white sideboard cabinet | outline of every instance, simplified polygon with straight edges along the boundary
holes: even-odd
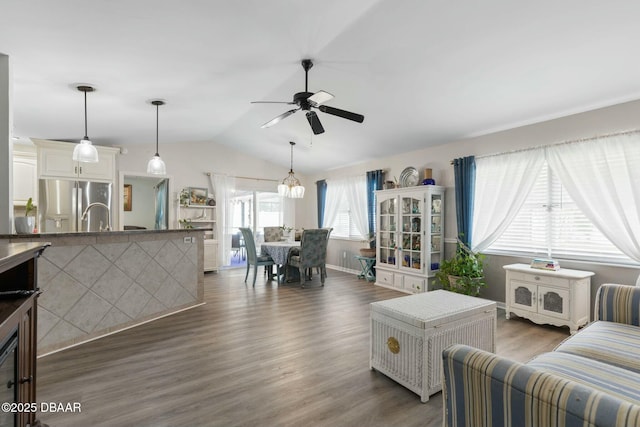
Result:
[[[535,269],[525,264],[511,264],[503,267],[506,271],[506,294],[505,298],[506,310],[506,318],[509,319],[511,313],[539,324],[549,324],[557,326],[568,326],[572,334],[589,322],[591,310],[591,278],[594,272],[566,269],[562,268],[556,271]]]

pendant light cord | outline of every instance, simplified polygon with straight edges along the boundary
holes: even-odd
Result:
[[[159,157],[158,141],[159,129],[159,104],[156,104],[156,151],[155,155]]]
[[[84,105],[85,125],[85,135],[84,139],[87,140],[89,140],[88,136],[87,127],[87,91],[84,91]]]
[[[293,166],[293,147],[295,144],[294,142],[290,142],[291,147],[290,164],[290,173],[293,173],[292,164]]]

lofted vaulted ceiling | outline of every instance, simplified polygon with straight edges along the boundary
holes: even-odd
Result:
[[[155,110],[147,101],[157,97],[168,100],[160,114],[161,144],[211,140],[287,166],[289,161],[289,141],[296,141],[296,171],[311,173],[374,158],[434,145],[640,98],[640,60],[636,51],[640,33],[640,2],[625,0],[579,0],[523,2],[510,0],[460,1],[430,0],[244,0],[232,1],[182,0],[0,0],[0,52],[9,55],[12,69],[14,137],[77,140],[83,135],[83,97],[74,87],[79,83],[90,83],[98,89],[88,97],[89,135],[95,143],[104,145],[149,144],[149,154],[154,152]],[[365,115],[361,124],[318,112],[326,132],[314,137],[303,114],[296,114],[265,130],[259,126],[290,108],[286,105],[249,103],[261,100],[291,100],[293,94],[304,90],[303,57],[315,60],[309,75],[309,91],[326,90],[336,97],[326,104]]]

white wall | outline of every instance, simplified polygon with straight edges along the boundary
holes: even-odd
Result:
[[[313,183],[320,179],[363,174],[367,171],[377,169],[388,170],[387,178],[398,177],[404,168],[411,166],[418,168],[421,174],[424,168],[432,168],[435,182],[446,187],[446,203],[445,234],[448,250],[451,254],[457,232],[455,216],[453,167],[449,163],[454,158],[472,155],[479,156],[556,143],[565,141],[628,130],[640,129],[640,100],[540,123],[427,148],[333,170],[327,173],[308,176],[306,181]],[[592,298],[599,284],[606,282],[633,283],[640,272],[638,269],[571,262],[560,263],[563,267],[587,270],[597,272],[592,281]],[[504,273],[501,267],[506,264],[516,262],[527,262],[531,260],[493,256],[487,258],[488,268],[487,280],[490,286],[481,295],[499,301],[504,301]],[[329,247],[328,259],[330,264],[337,265],[347,269],[359,269],[353,258],[363,243],[333,240]],[[304,200],[306,217],[304,221],[314,225],[316,220],[316,195],[314,184]]]
[[[277,187],[277,183],[287,176],[288,168],[246,154],[214,142],[181,142],[179,143],[161,143],[159,147],[161,157],[165,161],[168,175],[172,176],[172,187],[174,193],[178,192],[182,188],[191,186],[211,189],[206,173],[219,174],[240,177],[258,178],[262,180],[274,180],[272,185],[275,192]],[[122,146],[128,153],[119,155],[119,167],[121,171],[145,173],[147,163],[155,151],[155,145],[151,142],[145,145],[139,144]],[[306,207],[303,200],[295,200],[296,218],[305,218]],[[303,175],[295,174],[308,189],[310,184]],[[175,209],[175,200],[178,196],[171,193],[172,202],[169,209]],[[262,187],[267,184],[263,181],[256,181]],[[169,227],[175,227],[174,223]]]
[[[12,233],[13,227],[13,222],[12,172],[13,168],[12,149],[12,145],[10,142],[12,127],[11,106],[11,86],[10,63],[8,55],[0,54],[0,184],[0,234],[8,234]]]

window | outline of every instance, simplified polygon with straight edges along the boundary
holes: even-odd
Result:
[[[360,238],[360,234],[358,231],[354,221],[352,218],[352,214],[349,208],[349,204],[346,198],[343,198],[340,202],[337,214],[336,219],[331,226],[333,230],[331,234],[332,237],[355,238]]]
[[[342,178],[334,180],[327,180],[326,204],[325,208],[323,225],[326,227],[333,227],[331,237],[336,237],[354,239],[360,240],[365,239],[368,233],[367,210],[366,185],[366,177],[364,175],[352,177]]]
[[[531,191],[517,215],[505,231],[488,249],[489,251],[504,252],[520,255],[618,263],[633,263],[630,259],[619,250],[591,223],[576,205],[563,187],[556,175],[552,173],[546,161]]]

